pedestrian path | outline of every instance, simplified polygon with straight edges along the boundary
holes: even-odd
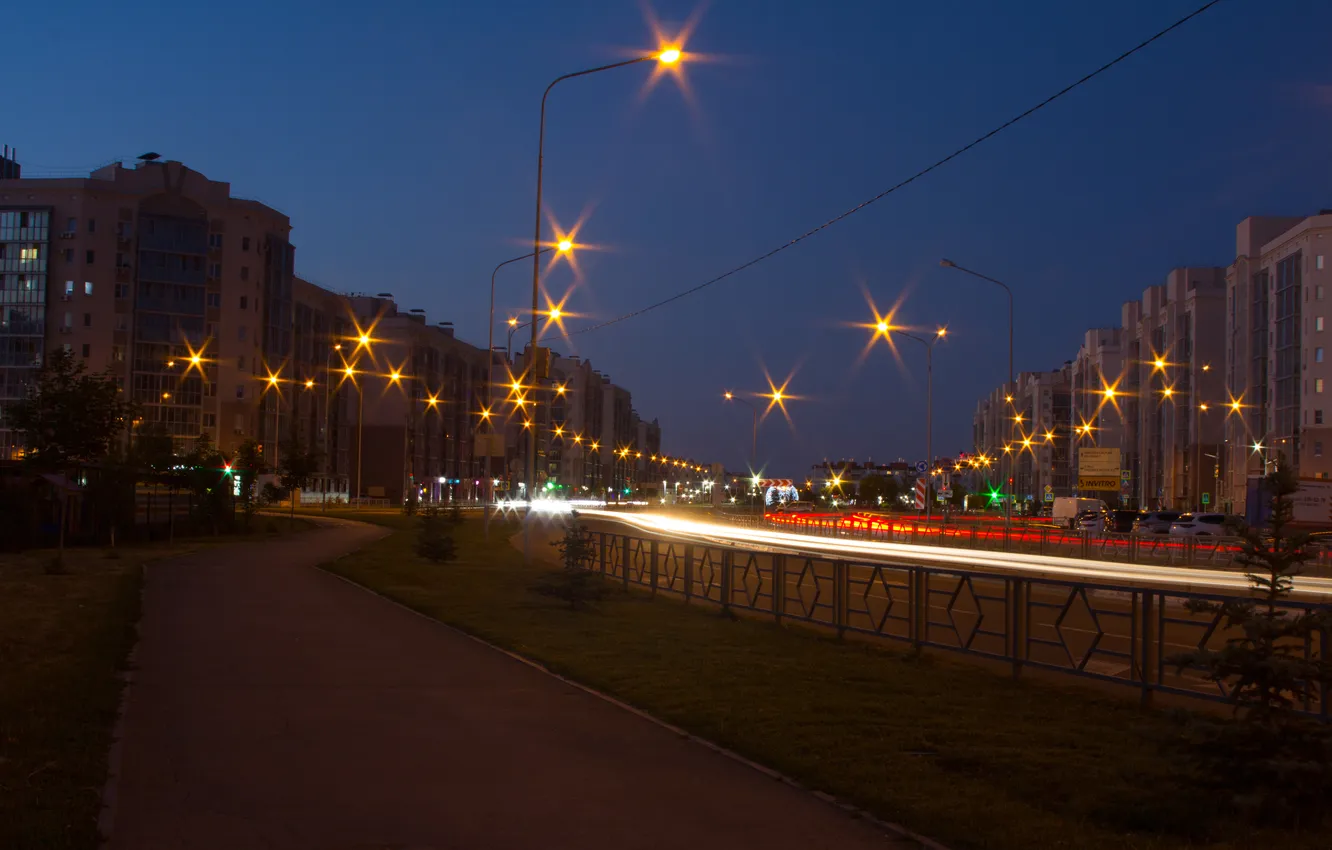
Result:
[[[916,846],[771,778],[315,568],[316,564],[373,540],[379,530],[348,522],[289,538],[221,547],[150,568],[141,636],[108,807],[111,850],[435,850],[641,848],[808,850],[812,848],[904,848]]]

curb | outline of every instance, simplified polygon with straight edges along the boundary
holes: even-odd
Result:
[[[428,616],[376,591],[322,567],[316,569],[365,593],[376,597],[412,615],[469,640],[580,691],[673,733],[678,736],[794,789],[804,792],[852,817],[868,822],[888,834],[915,842],[927,850],[950,850],[946,846],[911,831],[899,825],[882,819],[856,806],[827,793],[809,788],[792,778],[706,739],[700,737],[607,694],[554,672],[539,662],[493,644],[460,628]]]

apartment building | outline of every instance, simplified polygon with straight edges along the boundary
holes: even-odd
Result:
[[[229,184],[212,180],[178,162],[143,158],[131,168],[116,162],[77,179],[0,178],[0,414],[0,458],[14,458],[20,449],[16,433],[4,427],[3,408],[18,397],[47,352],[58,346],[80,358],[93,371],[110,368],[127,394],[143,408],[142,421],[162,426],[182,446],[204,435],[228,451],[260,430],[267,409],[261,402],[262,377],[280,366],[291,350],[294,249],[289,218],[268,206],[231,195]]]
[[[374,297],[354,295],[347,298],[357,329],[370,337],[364,346],[356,339],[347,358],[353,386],[343,391],[357,393],[356,425],[348,437],[353,492],[398,503],[412,494],[422,501],[468,501],[483,496],[484,453],[476,450],[480,411],[486,406],[487,352],[456,339],[451,322],[428,323],[423,309],[402,310],[387,292]]]
[[[1072,365],[1069,378],[1070,406],[1070,425],[1073,431],[1069,458],[1071,483],[1075,485],[1081,449],[1092,447],[1124,449],[1125,420],[1123,330],[1117,327],[1088,329]],[[1114,498],[1118,494],[1106,493],[1098,495]],[[1093,494],[1074,492],[1075,495],[1088,496]]]
[[[1054,497],[1070,495],[1070,455],[1071,375],[1072,363],[1056,371],[1019,373],[1012,406],[1015,430],[1012,443],[1014,487],[1013,491],[1018,501],[1041,503],[1051,501]]]
[[[1122,308],[1123,352],[1122,408],[1124,420],[1122,467],[1131,476],[1121,495],[1125,504],[1146,509],[1201,509],[1203,492],[1208,494],[1209,505],[1216,490],[1217,458],[1223,441],[1225,336],[1222,330],[1225,310],[1225,271],[1214,267],[1185,267],[1172,270],[1163,284],[1146,288],[1140,300],[1126,302]]]
[[[1263,474],[1279,458],[1291,463],[1301,477],[1324,479],[1332,472],[1332,388],[1332,363],[1325,354],[1332,345],[1327,328],[1329,289],[1332,285],[1328,256],[1332,254],[1332,209],[1307,217],[1249,217],[1237,225],[1235,261],[1225,270],[1226,300],[1225,328],[1226,346],[1225,380],[1228,406],[1223,427],[1225,451],[1221,472],[1226,505],[1243,506],[1249,477]]]

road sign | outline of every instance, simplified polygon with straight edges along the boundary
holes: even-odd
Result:
[[[1125,469],[1120,470],[1120,475],[1121,481],[1128,482],[1132,480],[1132,474],[1131,470]]]
[[[926,503],[927,486],[924,479],[918,479],[915,484],[914,497],[915,506],[917,510],[924,510]]]
[[[916,472],[924,474],[928,469],[928,463],[925,461],[918,461],[915,466]]]
[[[1055,497],[1053,493],[1047,490],[1044,494],[1044,502],[1053,502]]]
[[[1082,448],[1078,454],[1078,486],[1080,491],[1098,491],[1119,489],[1121,485],[1121,457],[1119,448]]]
[[[1052,485],[1048,484],[1047,483],[1044,487],[1044,490],[1047,495],[1048,494],[1052,493]]]
[[[1201,504],[1205,506],[1210,505],[1210,493],[1204,491],[1201,495]]]

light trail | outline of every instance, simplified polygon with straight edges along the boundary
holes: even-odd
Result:
[[[634,513],[592,509],[579,511],[579,515],[622,523],[651,534],[690,538],[717,545],[770,547],[796,554],[811,554],[874,562],[886,562],[1011,574],[1062,581],[1084,581],[1127,584],[1184,592],[1246,594],[1252,589],[1244,573],[1173,566],[1132,564],[1094,560],[871,541],[828,538],[764,529],[746,528],[646,512]],[[1332,600],[1332,579],[1299,576],[1295,581],[1295,595],[1307,599]]]

